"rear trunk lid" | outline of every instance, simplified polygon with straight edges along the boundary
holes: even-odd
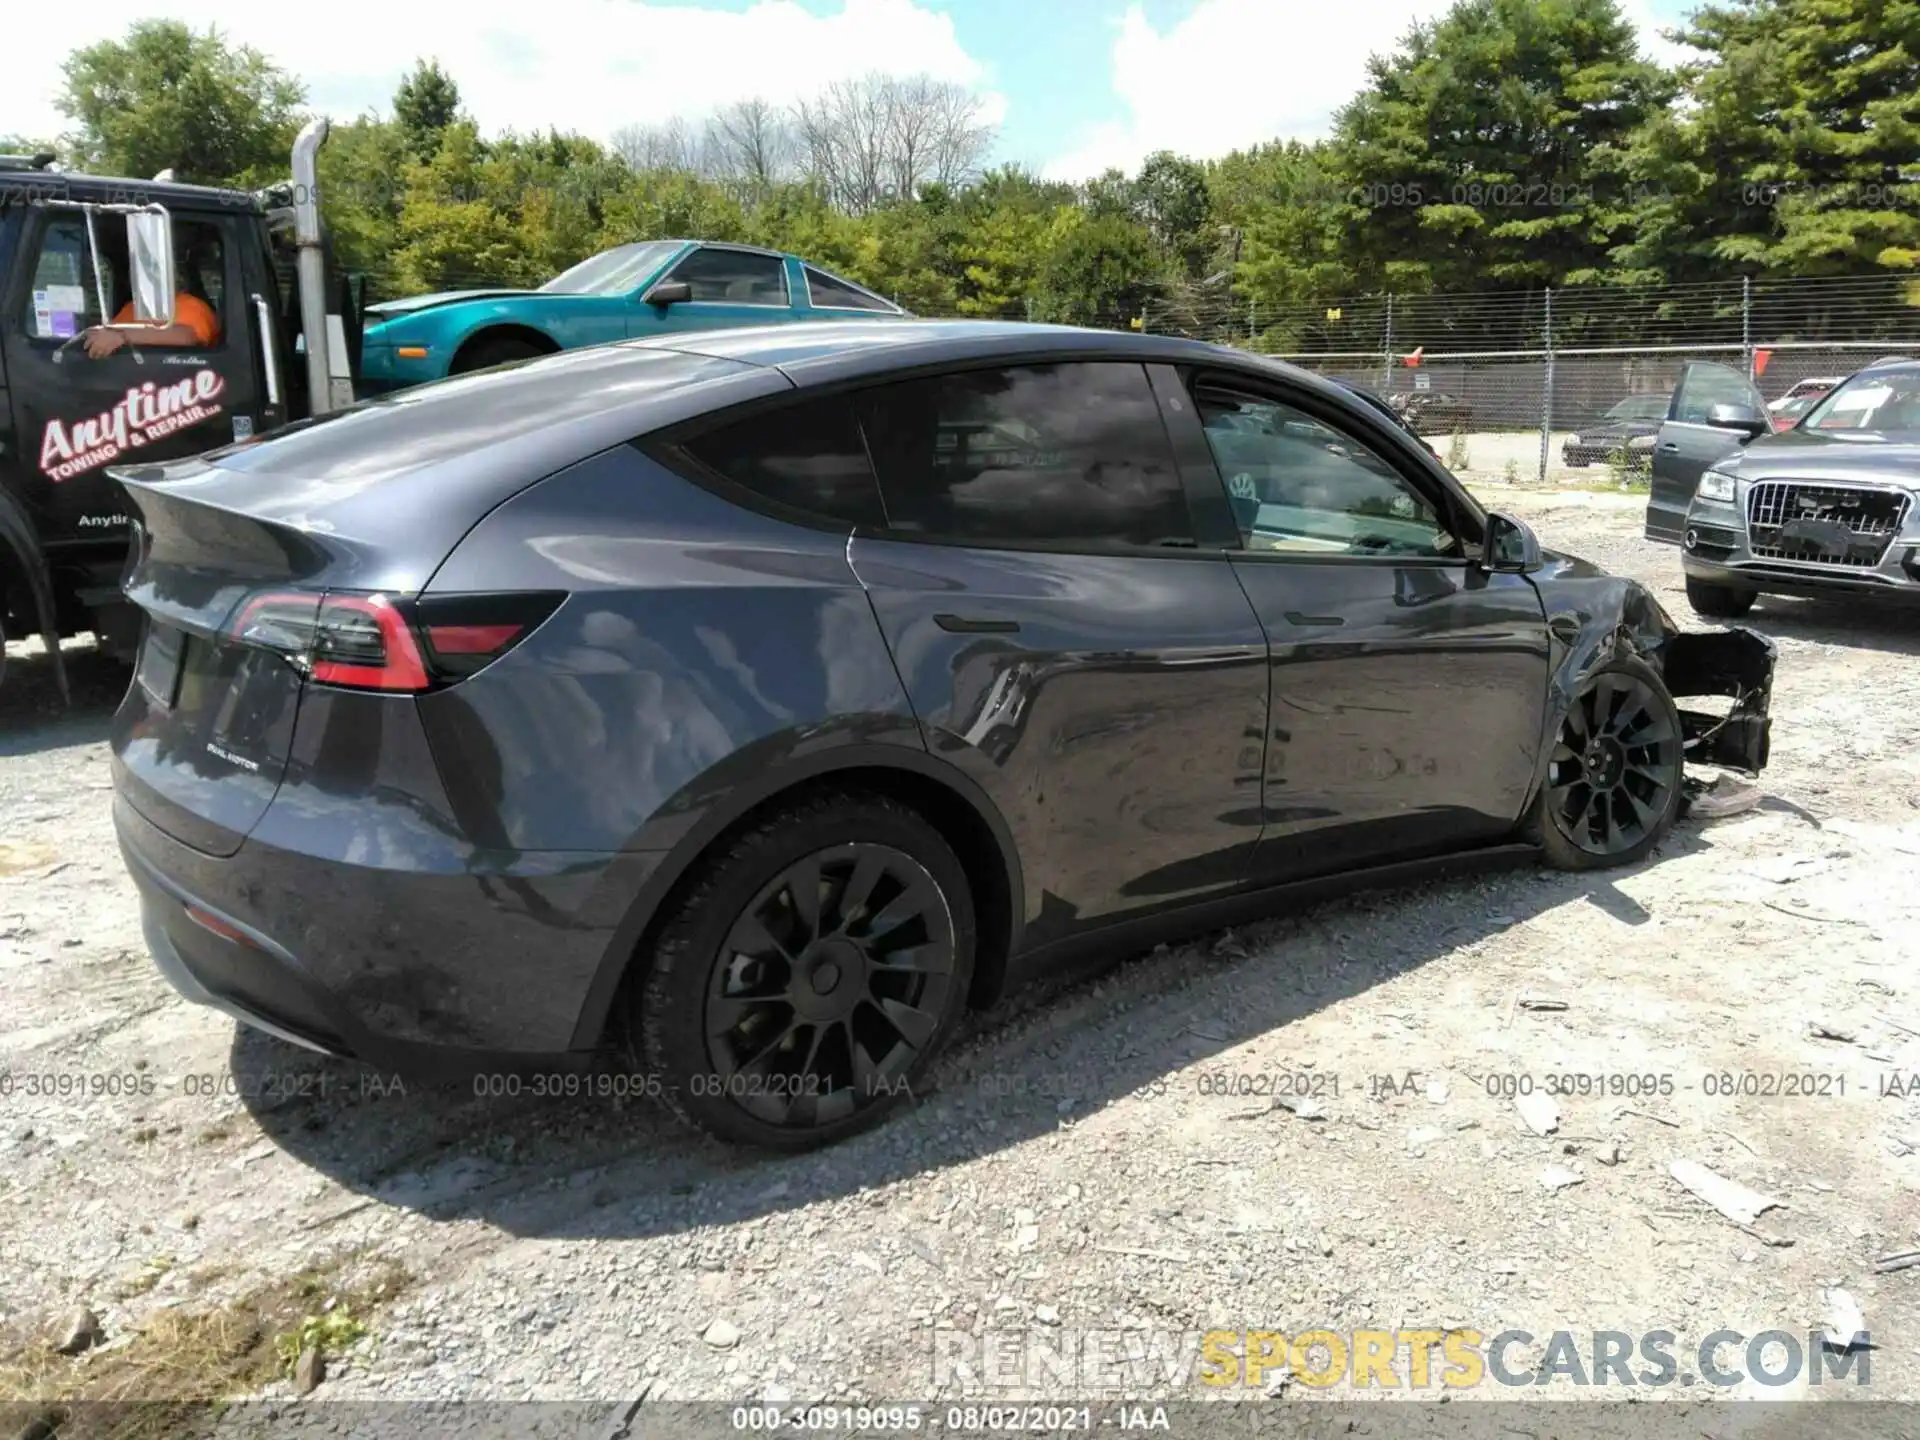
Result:
[[[123,585],[129,597],[149,617],[132,685],[114,719],[111,736],[116,783],[133,807],[165,832],[203,853],[232,855],[259,821],[278,791],[290,750],[305,679],[301,669],[276,650],[241,639],[250,605],[262,594],[312,591],[315,610],[322,592],[350,581],[357,590],[366,578],[406,583],[412,569],[399,557],[362,537],[336,536],[220,506],[194,490],[225,485],[207,466],[189,463],[162,468],[168,477],[137,481],[121,477],[139,517]]]

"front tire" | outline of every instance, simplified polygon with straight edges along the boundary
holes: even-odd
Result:
[[[1561,870],[1582,871],[1633,864],[1646,856],[1668,834],[1678,815],[1684,777],[1683,737],[1678,711],[1659,674],[1638,657],[1615,660],[1589,677],[1568,709],[1557,732],[1531,825],[1549,865]]]
[[[1690,607],[1704,618],[1735,619],[1745,615],[1755,604],[1758,592],[1744,587],[1707,582],[1688,576],[1684,584]]]
[[[865,1128],[923,1090],[926,1076],[965,1008],[976,944],[974,908],[965,870],[938,832],[914,810],[878,795],[838,792],[806,802],[755,825],[706,862],[662,931],[639,993],[638,1032],[646,1065],[679,1118],[723,1140],[793,1152],[827,1144]]]

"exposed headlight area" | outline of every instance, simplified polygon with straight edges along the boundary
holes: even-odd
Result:
[[[1735,500],[1736,478],[1730,473],[1710,468],[1702,474],[1696,492],[1699,499],[1731,504]]]

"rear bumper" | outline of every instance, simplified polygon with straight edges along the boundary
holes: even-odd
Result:
[[[294,854],[250,840],[228,859],[206,855],[168,836],[117,794],[113,812],[122,855],[141,895],[143,931],[158,970],[181,995],[296,1045],[422,1078],[456,1077],[487,1071],[574,1069],[592,1062],[595,1050],[575,1048],[575,1030],[620,915],[599,923],[599,909],[625,912],[611,897],[631,872],[613,856],[560,878],[536,855],[523,874],[455,875],[378,870]],[[329,922],[313,923],[323,905]]]

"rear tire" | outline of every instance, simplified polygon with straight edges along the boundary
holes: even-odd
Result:
[[[1685,583],[1686,594],[1691,607],[1697,614],[1707,618],[1735,619],[1745,615],[1755,604],[1758,592],[1744,587],[1712,583],[1687,577]]]
[[[485,369],[501,364],[537,357],[548,352],[526,340],[509,337],[502,337],[482,341],[458,353],[448,374],[463,374]]]
[[[668,1104],[681,1119],[722,1140],[792,1152],[829,1144],[875,1123],[902,1102],[922,1093],[930,1067],[964,1011],[975,957],[975,913],[965,870],[938,831],[914,810],[876,794],[847,792],[822,795],[759,822],[705,861],[659,935],[637,995],[639,1049]]]
[[[1583,871],[1633,864],[1646,856],[1669,832],[1678,815],[1684,778],[1683,736],[1678,711],[1659,674],[1638,657],[1629,656],[1608,664],[1587,679],[1556,732],[1546,774],[1529,827],[1541,845],[1547,863],[1558,870]]]

